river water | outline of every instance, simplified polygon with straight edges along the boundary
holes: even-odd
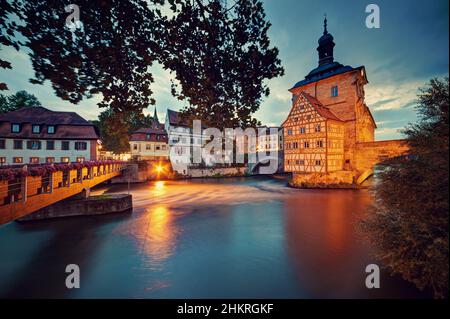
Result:
[[[378,262],[373,258],[371,248],[358,231],[357,223],[372,200],[367,190],[303,190],[287,188],[285,178],[254,177],[181,181],[161,181],[132,185],[133,212],[103,216],[77,217],[25,223],[14,222],[0,227],[0,297],[113,298],[391,298],[422,297],[414,287],[401,279],[381,272],[381,289],[367,289],[365,285],[365,265]],[[80,268],[81,288],[68,290],[65,285],[65,266],[76,263]],[[99,187],[94,193],[127,193],[126,184]]]

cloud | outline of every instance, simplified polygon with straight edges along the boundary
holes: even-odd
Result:
[[[366,91],[366,103],[374,112],[405,108],[414,105],[417,98],[418,88],[423,86],[426,81],[425,79],[421,80],[415,80],[397,84],[392,83],[388,84],[380,84],[368,87]]]
[[[385,128],[377,129],[375,132],[375,139],[377,140],[381,140],[398,139],[403,138],[401,131],[404,128],[402,127],[395,127],[391,128]]]

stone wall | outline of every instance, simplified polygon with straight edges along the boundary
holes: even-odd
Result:
[[[46,207],[17,220],[20,221],[29,221],[63,217],[80,216],[99,215],[104,214],[124,212],[132,209],[132,196],[125,194],[117,194],[115,195],[102,195],[90,197],[86,199],[68,199]]]
[[[409,147],[405,140],[387,140],[385,141],[370,142],[358,143],[355,146],[355,158],[354,163],[352,168],[360,172],[364,172],[365,170],[372,169],[374,165],[387,159],[405,155],[409,152]]]
[[[298,188],[357,188],[356,179],[357,173],[352,171],[334,171],[336,172],[324,173],[294,173],[290,182],[290,186]]]
[[[224,168],[207,168],[203,169],[197,168],[192,168],[188,169],[188,176],[193,178],[210,177],[239,176],[243,176],[247,174],[247,168],[245,167],[228,167]]]

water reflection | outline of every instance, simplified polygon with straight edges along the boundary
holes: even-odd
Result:
[[[286,218],[286,235],[289,253],[294,263],[298,280],[306,286],[312,297],[349,297],[359,290],[364,294],[365,263],[369,261],[368,252],[356,233],[354,223],[358,214],[364,211],[365,207],[371,200],[366,193],[360,193],[348,190],[315,192],[306,190],[301,192],[299,196],[291,197],[285,202]]]
[[[174,218],[170,211],[165,206],[159,206],[147,209],[146,217],[141,222],[144,227],[143,232],[145,232],[143,243],[142,251],[150,257],[150,262],[152,267],[160,267],[165,260],[173,254],[176,244],[176,238],[177,230],[174,222]]]
[[[256,178],[156,182],[132,185],[133,214],[64,219],[22,226],[13,223],[0,227],[0,296],[116,298],[308,298],[404,297],[413,295],[417,291],[403,281],[393,280],[383,273],[382,288],[372,292],[365,288],[365,265],[372,263],[370,246],[359,238],[354,224],[372,199],[366,191],[326,190],[300,190],[287,188],[285,181],[262,177]],[[68,263],[78,263],[82,268],[84,284],[81,289],[66,294],[64,286],[64,265]],[[96,191],[100,193],[127,193],[127,185],[112,185]]]

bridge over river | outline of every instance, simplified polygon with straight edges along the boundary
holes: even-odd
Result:
[[[35,174],[41,171],[50,165],[38,167],[10,169],[12,177],[0,179],[0,225],[4,224],[25,216],[40,209],[80,193],[121,174],[125,164],[118,162],[105,161],[107,162],[102,162],[82,164],[58,164],[45,174]],[[55,167],[65,165],[64,169],[58,171]],[[33,176],[33,171],[35,175],[44,175],[42,176]],[[23,174],[24,171],[28,173]]]

